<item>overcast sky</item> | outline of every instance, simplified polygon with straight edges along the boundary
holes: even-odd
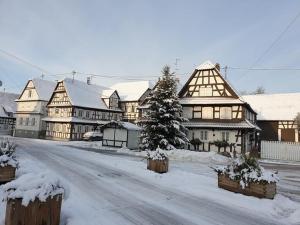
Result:
[[[231,67],[250,68],[259,57],[263,55],[261,59],[254,67],[269,68],[300,68],[300,19],[299,17],[277,42],[267,54],[263,54],[273,42],[300,11],[300,1],[253,0],[249,1],[185,0],[100,0],[96,1],[56,0],[0,0],[0,49],[13,54],[18,57],[42,68],[50,74],[69,73],[73,70],[83,73],[92,73],[102,75],[122,76],[124,78],[94,78],[93,81],[107,87],[115,82],[126,81],[126,76],[153,79],[160,74],[162,66],[169,63],[175,71],[175,61],[178,57],[178,74],[183,82],[190,76],[196,66],[207,60],[220,63],[222,67],[227,66]],[[264,86],[267,92],[271,93],[280,92],[300,92],[300,71],[249,71],[228,69],[228,79],[237,90],[252,90],[259,86]],[[42,72],[7,55],[0,51],[0,79],[7,91],[20,92],[29,78],[38,77]],[[45,79],[62,79],[63,76],[46,76]],[[77,73],[76,78],[86,79],[85,75]]]

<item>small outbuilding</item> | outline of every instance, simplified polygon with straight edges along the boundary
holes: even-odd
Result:
[[[142,128],[134,124],[129,122],[116,121],[112,121],[108,123],[101,127],[101,129],[103,133],[103,140],[102,145],[104,146],[117,147],[121,148],[122,147],[126,147],[130,149],[138,149],[140,142],[140,136]]]

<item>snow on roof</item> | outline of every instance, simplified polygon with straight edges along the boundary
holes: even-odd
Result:
[[[102,93],[102,98],[108,98],[116,91],[112,89],[105,89],[107,90],[103,90]]]
[[[150,90],[153,86],[153,84],[149,81],[137,81],[135,82],[123,82],[115,84],[110,87],[112,89],[117,90],[118,93],[122,101],[138,101],[143,94],[150,88]]]
[[[250,104],[253,109],[258,113],[258,120],[294,120],[296,116],[300,111],[300,93],[287,93],[283,94],[268,94],[250,95],[246,95],[241,97]]]
[[[199,70],[203,70],[214,69],[215,68],[215,64],[208,60],[198,66],[196,69]]]
[[[46,80],[35,78],[36,79],[32,79],[33,84],[36,90],[40,100],[50,101],[49,100],[55,88],[56,84],[56,82]]]
[[[19,94],[3,92],[0,92],[0,117],[8,117],[8,114],[6,113],[12,113],[16,112],[17,108],[17,105],[15,101],[19,96]]]
[[[188,105],[191,104],[191,105],[196,104],[244,104],[245,102],[240,99],[231,98],[225,97],[218,97],[210,98],[212,97],[203,98],[191,97],[189,98],[184,98],[180,99],[180,104]]]
[[[256,125],[247,120],[246,120],[244,121],[243,121],[235,123],[230,123],[212,122],[185,122],[182,124],[186,127],[190,127],[205,128],[238,128],[251,129],[255,129],[260,130],[260,128]]]
[[[103,128],[108,127],[110,127],[112,125],[117,125],[119,127],[126,128],[124,129],[131,130],[138,130],[136,131],[143,129],[135,124],[129,122],[117,121],[112,121],[103,126]]]
[[[67,78],[63,80],[66,91],[71,102],[73,106],[77,106],[89,108],[104,109],[109,110],[109,109],[106,105],[101,98],[103,94],[102,94],[104,90],[107,90],[107,88],[102,86],[91,84],[89,85],[85,82],[73,79]]]
[[[109,123],[107,122],[109,121],[98,120],[94,120],[82,119],[74,117],[46,117],[42,119],[43,121],[54,122],[68,122],[83,123],[96,124],[101,125]]]

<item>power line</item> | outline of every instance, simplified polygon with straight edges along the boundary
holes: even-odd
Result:
[[[227,69],[236,70],[247,70],[262,71],[300,71],[300,68],[255,68],[247,67],[249,68],[237,67],[232,67],[228,66]]]
[[[288,24],[283,30],[274,40],[269,46],[254,62],[250,67],[251,68],[252,68],[258,64],[263,58],[277,43],[289,29],[296,21],[300,16],[300,11]],[[242,79],[242,78],[248,74],[248,72],[247,72],[241,76],[240,77],[238,80]]]
[[[5,55],[10,57],[11,58],[15,59],[17,61],[27,65],[38,70],[39,71],[43,73],[49,74],[50,72],[42,68],[41,67],[27,61],[17,56],[2,49],[0,49],[0,53],[1,52]]]

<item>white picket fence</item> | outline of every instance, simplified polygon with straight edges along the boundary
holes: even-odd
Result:
[[[282,160],[289,161],[300,161],[300,145],[299,143],[289,142],[269,141],[261,141],[261,158],[264,159]]]

